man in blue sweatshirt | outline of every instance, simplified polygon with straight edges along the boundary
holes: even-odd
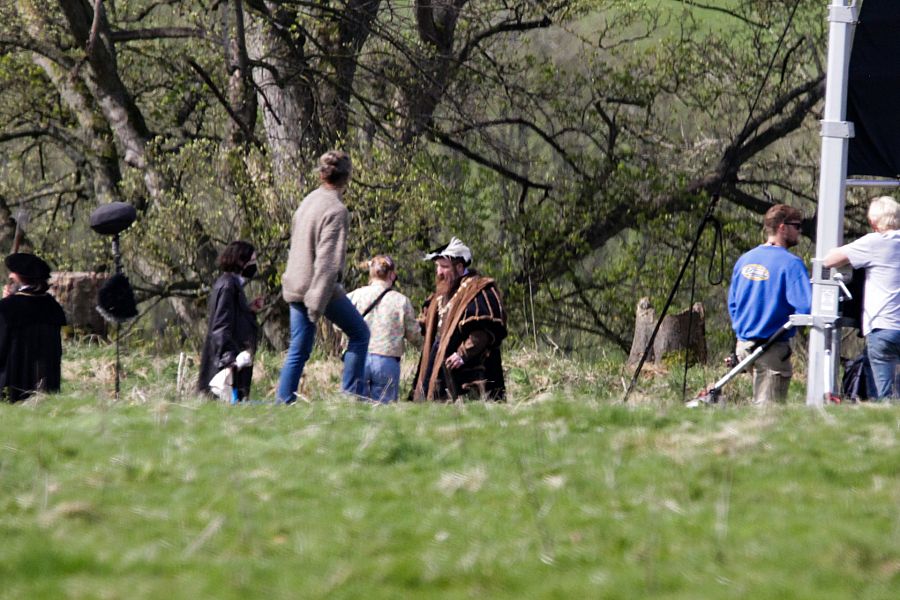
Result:
[[[809,313],[811,304],[811,287],[808,273],[803,260],[787,251],[798,244],[802,219],[801,211],[779,203],[768,210],[764,218],[764,229],[768,241],[741,256],[734,267],[728,298],[728,304],[733,328],[738,339],[736,353],[739,361],[749,355],[757,345],[762,343],[779,330],[794,313]],[[785,402],[792,373],[790,338],[796,334],[793,329],[787,332],[763,354],[753,364],[753,403],[762,405],[772,401]]]

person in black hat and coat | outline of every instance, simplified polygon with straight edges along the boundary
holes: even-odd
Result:
[[[35,255],[26,253],[14,253],[5,258],[5,263],[9,271],[9,281],[3,291],[3,298],[0,302],[0,393],[5,401],[15,402],[24,400],[37,391],[46,392],[55,392],[60,390],[62,352],[61,329],[66,323],[65,315],[60,305],[48,292],[51,269],[47,263]]]
[[[218,260],[222,273],[214,284],[210,294],[208,306],[209,310],[208,331],[202,352],[198,390],[211,395],[210,380],[223,368],[233,368],[233,387],[237,392],[237,400],[246,400],[249,394],[252,377],[252,364],[241,369],[237,363],[237,357],[244,350],[252,355],[256,352],[258,333],[256,314],[262,303],[261,297],[249,304],[242,287],[257,273],[257,262],[254,246],[244,241],[232,241],[223,251]]]

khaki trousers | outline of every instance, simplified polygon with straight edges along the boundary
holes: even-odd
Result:
[[[792,352],[789,341],[781,341],[775,343],[751,365],[753,382],[753,404],[762,405],[772,402],[784,403],[786,401],[789,383],[792,375],[792,368],[790,358]],[[751,354],[754,342],[739,340],[736,347],[736,357],[741,361]]]

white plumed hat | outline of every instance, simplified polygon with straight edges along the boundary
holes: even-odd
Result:
[[[423,260],[433,260],[440,257],[449,258],[458,258],[463,260],[468,267],[472,260],[472,254],[470,248],[465,245],[462,241],[455,237],[452,237],[449,243],[434,250],[426,254]]]

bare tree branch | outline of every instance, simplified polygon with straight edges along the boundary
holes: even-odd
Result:
[[[218,88],[204,69],[191,58],[186,58],[186,64],[192,68],[198,76],[202,82],[206,84],[233,121],[242,131],[248,140],[256,146],[262,148],[261,142],[255,137],[253,133],[238,115],[234,111],[224,94]]]
[[[510,21],[499,23],[485,30],[478,33],[471,38],[460,51],[457,57],[457,62],[462,64],[466,62],[474,49],[478,47],[481,42],[489,38],[503,33],[528,31],[540,28],[547,28],[552,25],[552,21],[549,16],[544,16],[542,19],[529,21]]]
[[[110,39],[116,43],[123,43],[140,40],[173,39],[187,38],[208,39],[206,34],[202,29],[183,27],[158,27],[156,28],[147,28],[131,30],[113,30],[110,34]]]
[[[51,135],[50,131],[46,129],[27,129],[23,130],[20,130],[8,132],[0,132],[0,143],[25,138],[34,138]]]
[[[767,25],[753,20],[733,10],[724,7],[708,5],[692,0],[675,0],[680,4],[692,6],[704,10],[721,13],[739,20],[756,28],[765,29]]]
[[[100,27],[103,10],[103,0],[94,0],[93,14],[93,18],[85,50],[87,55],[92,55],[94,47],[95,47]]]
[[[522,175],[510,170],[497,162],[490,160],[452,138],[448,135],[438,130],[432,130],[433,135],[445,146],[454,150],[481,165],[489,168],[508,179],[521,185],[543,190],[553,190],[552,186],[546,184],[535,182]]]
[[[542,139],[581,177],[587,177],[587,175],[572,159],[568,152],[555,140],[553,136],[531,121],[520,117],[505,118],[497,119],[470,124],[456,129],[452,132],[448,132],[448,135],[457,136],[476,130],[500,126],[516,125],[526,127],[535,133]]]

